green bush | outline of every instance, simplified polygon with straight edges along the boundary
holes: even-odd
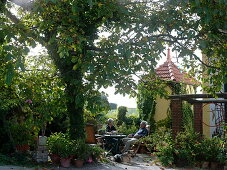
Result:
[[[162,127],[169,128],[173,127],[172,126],[172,119],[170,115],[168,115],[167,118],[160,120],[155,123],[155,128],[158,129]]]
[[[139,127],[141,121],[139,117],[133,115],[129,115],[131,116],[126,117],[125,121],[126,125],[135,125]]]
[[[60,132],[59,133],[55,132],[56,133],[51,134],[49,138],[48,136],[47,143],[47,145],[50,153],[52,154],[56,154],[60,155],[60,151],[62,146],[62,143],[64,143],[66,136],[66,135]]]
[[[126,125],[126,123],[124,123],[118,127],[117,130],[119,133],[122,133],[126,135],[133,134],[137,132],[139,128],[138,126],[135,126],[135,124],[130,125]]]
[[[156,154],[163,165],[167,166],[172,165],[175,163],[180,166],[181,165],[185,166],[186,165],[193,165],[198,162],[209,161],[223,163],[227,160],[225,148],[225,140],[221,138],[216,137],[211,139],[204,138],[199,134],[189,131],[185,131],[181,132],[177,135],[175,139],[172,138],[172,134],[170,130],[164,128],[160,128],[154,133],[147,137],[151,139],[149,139],[152,144],[146,146],[154,147],[157,152]]]
[[[159,152],[156,153],[156,156],[157,154],[159,161],[163,164],[161,165],[168,166],[172,166],[174,162],[174,150],[173,145],[167,145],[164,147],[159,148]]]
[[[126,119],[127,107],[123,106],[119,106],[121,107],[118,107],[118,112],[117,117],[118,123],[116,124],[121,125],[122,125],[123,121],[124,123]]]
[[[98,146],[90,146],[89,144],[90,149],[90,153],[93,158],[94,161],[97,161],[97,159],[102,159],[103,157],[102,158],[104,151],[105,153],[105,150]]]
[[[221,138],[215,137],[210,139],[208,138],[204,138],[201,142],[196,145],[197,147],[197,160],[208,161],[224,163],[227,159],[225,151],[224,142]]]
[[[176,157],[177,160],[181,159],[181,160],[185,162],[185,164],[192,165],[196,160],[196,156],[198,153],[198,148],[196,144],[200,143],[202,139],[199,133],[193,133],[186,131],[183,132],[180,132],[176,137],[174,145],[174,150]]]
[[[14,144],[17,145],[19,145],[30,144],[32,140],[31,127],[30,127],[24,123],[18,124],[20,123],[11,122],[10,125],[10,132],[12,136]]]

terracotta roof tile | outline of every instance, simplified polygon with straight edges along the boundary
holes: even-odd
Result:
[[[160,65],[156,70],[155,68],[156,74],[156,75],[160,77],[161,79],[165,80],[174,81],[179,83],[183,83],[191,85],[198,84],[198,82],[193,78],[189,78],[188,74],[182,70],[177,67],[171,60],[170,52],[170,48],[169,50],[168,48],[167,59],[164,63],[165,64]]]

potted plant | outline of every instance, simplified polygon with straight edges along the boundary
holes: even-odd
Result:
[[[49,136],[51,137],[48,137],[47,142],[48,149],[49,151],[49,155],[53,164],[59,164],[60,162],[60,150],[62,146],[62,144],[64,140],[65,136],[64,134],[60,132],[61,133],[54,133]]]
[[[73,152],[75,149],[73,148],[77,146],[74,146],[74,141],[70,140],[68,136],[65,136],[65,137],[61,142],[59,146],[59,151],[61,166],[66,168],[70,167],[71,160],[73,157]]]
[[[10,132],[14,143],[17,151],[22,151],[20,152],[28,151],[30,149],[29,144],[32,139],[32,134],[31,136],[30,128],[24,123],[12,123],[10,126]]]
[[[76,146],[74,152],[75,158],[73,162],[74,162],[74,164],[77,168],[81,168],[83,166],[84,160],[86,160],[89,156],[90,152],[90,148],[87,144],[86,145],[84,140],[77,140],[76,142]]]
[[[106,151],[101,148],[102,147],[96,146],[90,146],[90,152],[92,159],[92,161],[97,161],[97,159],[100,159],[102,154]]]

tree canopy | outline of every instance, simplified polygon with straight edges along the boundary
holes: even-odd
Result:
[[[70,132],[72,138],[80,137],[84,138],[83,123],[83,112],[85,104],[94,96],[100,95],[98,91],[101,87],[115,86],[117,92],[135,94],[135,90],[137,86],[133,76],[139,72],[152,73],[157,62],[160,58],[160,54],[164,52],[166,45],[172,46],[172,49],[179,52],[179,57],[182,57],[187,67],[190,67],[193,73],[197,72],[207,74],[208,76],[200,78],[205,82],[213,84],[207,91],[221,90],[221,82],[226,82],[227,67],[226,52],[226,6],[227,2],[223,0],[181,1],[167,0],[135,1],[99,0],[39,0],[26,5],[17,1],[7,1],[1,0],[0,17],[1,21],[0,30],[0,54],[4,60],[7,68],[5,72],[6,82],[8,84],[12,81],[15,68],[25,72],[23,65],[24,57],[29,51],[29,47],[33,47],[39,44],[46,48],[48,54],[54,63],[57,71],[65,89],[66,103],[71,125]],[[207,56],[208,61],[202,61],[195,53],[195,49],[200,49],[203,54]],[[202,63],[201,68],[196,65],[197,62]],[[100,33],[105,33],[108,35],[102,37]],[[19,8],[19,12],[13,12]],[[20,7],[13,5],[16,3]],[[213,76],[209,76],[212,72]]]

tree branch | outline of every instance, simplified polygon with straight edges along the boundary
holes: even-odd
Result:
[[[84,49],[88,50],[95,51],[102,51],[102,49],[94,46],[88,46]]]
[[[8,10],[6,9],[4,9],[4,13],[6,16],[7,17],[14,23],[17,24],[21,23],[20,22],[20,20]]]
[[[44,38],[36,34],[29,29],[26,29],[26,27],[21,20],[20,20],[7,9],[6,10],[5,8],[4,13],[6,16],[7,17],[15,24],[17,25],[21,25],[24,27],[20,27],[20,28],[22,32],[26,32],[26,34],[29,38],[29,36],[38,42],[42,45],[44,46],[45,41],[44,43],[43,39]]]
[[[199,61],[199,62],[207,67],[217,69],[221,69],[218,67],[212,66],[207,64],[201,60],[198,56],[193,53],[192,52],[192,56]],[[177,44],[183,48],[183,49],[188,50],[187,48],[186,48],[181,44],[177,41],[176,42]]]
[[[26,3],[25,0],[9,0],[10,2],[15,4],[19,6],[28,11],[31,11],[34,4],[35,0],[26,0]]]

